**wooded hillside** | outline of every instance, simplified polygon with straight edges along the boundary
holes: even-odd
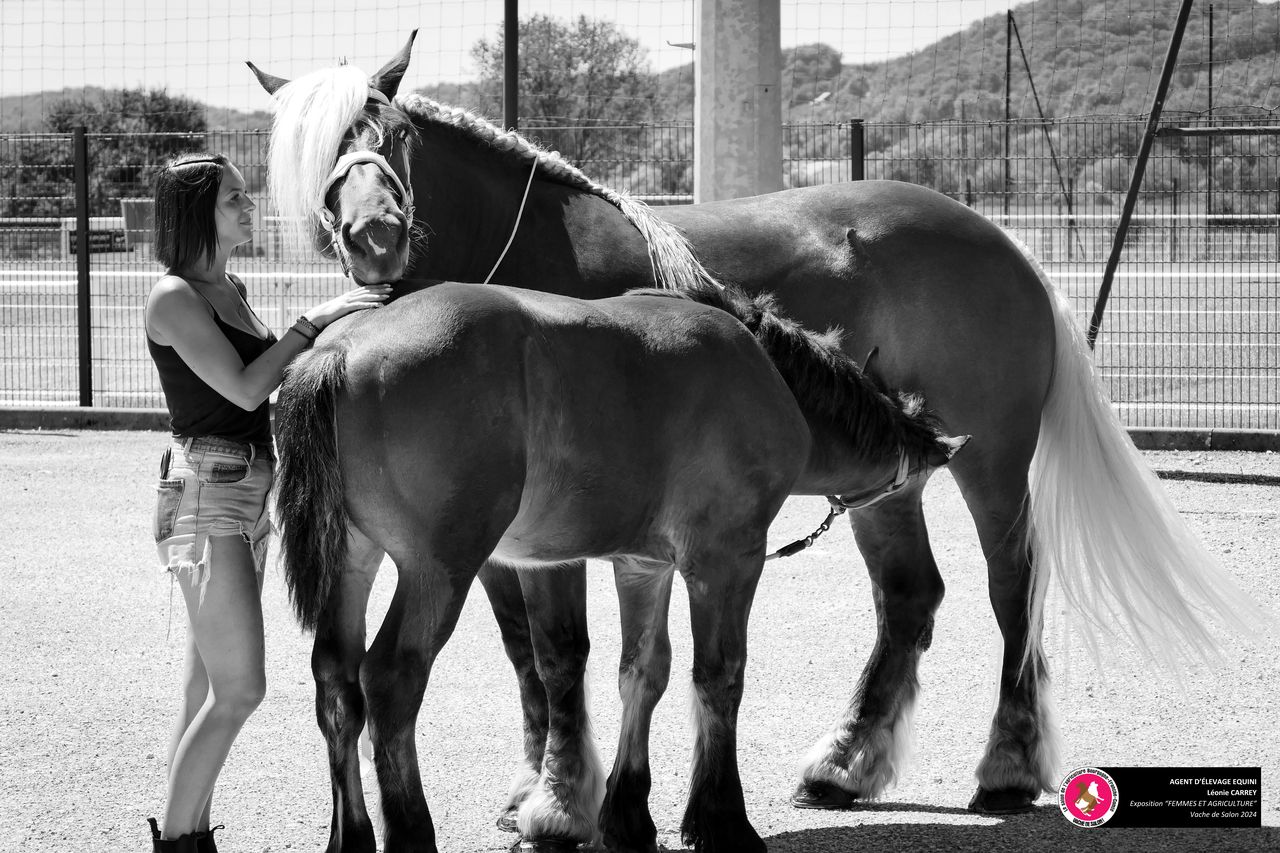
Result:
[[[1108,205],[1126,185],[1181,0],[1039,0],[1013,8],[1014,39],[1005,13],[990,16],[915,53],[877,64],[851,65],[829,44],[785,48],[782,84],[787,185],[796,186],[851,177],[849,119],[865,121],[866,175],[909,180],[964,198],[1013,194],[1061,203],[1075,194]],[[580,16],[571,22],[536,13],[521,21],[521,67],[528,94],[521,101],[521,127],[535,139],[560,151],[598,180],[641,194],[688,194],[692,188],[693,134],[685,127],[693,122],[693,63],[653,74],[640,44],[614,23]],[[1207,3],[1193,7],[1165,108],[1165,123],[1187,123],[1212,119],[1219,123],[1259,120],[1274,124],[1279,100],[1280,4],[1245,0],[1215,0],[1211,47]],[[208,135],[207,145],[226,146],[218,131],[269,128],[270,115],[212,108],[165,94],[88,89],[0,98],[0,132],[58,131],[81,122],[101,134],[186,130]],[[1161,192],[1204,194],[1188,203],[1222,213],[1270,213],[1277,205],[1278,137],[1220,138],[1162,142],[1143,186]],[[51,143],[28,140],[0,149],[0,165],[14,165],[0,190],[0,215],[30,215],[63,208],[70,155]],[[422,87],[426,95],[498,118],[501,100],[501,32],[473,46],[478,73],[474,81]],[[126,187],[139,162],[158,162],[164,151],[98,151],[95,161],[113,164],[119,175],[96,175],[94,210],[111,211],[117,197],[145,194],[144,179]],[[111,105],[158,102],[178,101],[190,127],[142,121]],[[1006,138],[1003,125],[1007,76],[1013,125]]]

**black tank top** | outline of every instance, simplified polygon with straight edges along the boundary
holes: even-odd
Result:
[[[179,437],[215,436],[234,441],[264,445],[271,444],[269,404],[266,400],[253,411],[247,411],[226,399],[197,376],[172,347],[158,344],[147,335],[148,349],[156,367],[169,412],[172,434]],[[269,331],[265,340],[224,322],[214,308],[215,323],[232,345],[244,364],[249,364],[276,342],[276,337]]]

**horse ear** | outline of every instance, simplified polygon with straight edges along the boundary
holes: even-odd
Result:
[[[933,450],[929,455],[929,465],[940,467],[948,462],[967,445],[974,435],[956,435],[952,437],[940,434],[934,443]]]
[[[414,28],[407,42],[399,52],[370,79],[370,87],[383,93],[389,99],[394,99],[401,81],[409,65],[412,47],[418,31]]]
[[[289,82],[287,79],[268,74],[262,71],[249,61],[245,62],[252,71],[260,83],[268,93],[274,95],[278,90]]]

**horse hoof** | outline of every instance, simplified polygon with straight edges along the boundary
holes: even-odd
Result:
[[[518,832],[517,821],[517,810],[513,808],[507,810],[497,818],[496,825],[499,830],[506,832],[514,833]]]
[[[852,808],[857,799],[855,795],[829,784],[818,782],[802,782],[797,787],[791,798],[792,805],[797,808],[831,810],[846,810]]]
[[[969,810],[982,814],[1003,815],[1025,813],[1033,810],[1037,793],[1018,789],[989,790],[979,786],[968,806]]]
[[[579,842],[575,840],[546,838],[544,839],[522,839],[510,848],[512,853],[577,853],[579,846]]]

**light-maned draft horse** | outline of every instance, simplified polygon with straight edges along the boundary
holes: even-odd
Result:
[[[675,570],[687,583],[693,633],[696,738],[683,836],[700,851],[763,851],[765,846],[747,819],[736,757],[736,719],[744,684],[748,614],[765,557],[767,528],[790,492],[840,491],[871,499],[893,484],[902,459],[908,481],[923,480],[964,443],[942,436],[918,399],[890,396],[872,382],[832,343],[774,315],[767,304],[707,286],[696,292],[647,291],[595,302],[507,287],[443,283],[342,321],[290,367],[281,389],[276,423],[281,460],[278,505],[286,579],[302,623],[323,637],[353,583],[363,603],[362,577],[344,578],[347,534],[352,528],[392,556],[399,578],[387,615],[358,672],[362,691],[321,678],[316,703],[333,762],[335,807],[330,850],[373,850],[355,759],[355,741],[367,716],[378,770],[386,851],[435,851],[434,830],[419,776],[414,727],[432,664],[454,627],[472,582],[485,562],[517,571],[548,712],[540,775],[521,802],[517,822],[529,850],[570,850],[603,837],[613,850],[647,849],[655,829],[647,807],[649,718],[668,679],[667,603]],[[577,574],[557,571],[588,558],[612,558],[619,580],[627,706],[609,790],[587,721],[584,693],[587,638],[575,624],[561,624],[555,598],[586,599]]]
[[[1126,637],[1158,660],[1173,662],[1216,649],[1214,622],[1238,627],[1258,612],[1181,520],[1110,406],[1069,305],[1024,246],[984,217],[940,193],[897,181],[860,181],[790,190],[752,198],[652,209],[595,182],[557,156],[460,108],[417,95],[395,96],[410,59],[410,42],[371,79],[351,66],[313,72],[293,82],[254,70],[277,99],[269,165],[274,199],[308,237],[329,246],[355,279],[373,283],[438,279],[505,282],[586,299],[617,295],[641,278],[669,288],[710,276],[753,294],[772,292],[784,313],[809,329],[837,328],[846,353],[878,353],[870,368],[885,385],[923,394],[949,433],[975,437],[949,467],[975,522],[987,564],[990,599],[1003,641],[997,704],[970,808],[991,814],[1023,811],[1058,784],[1057,747],[1042,638],[1044,601],[1052,577],[1090,632]],[[883,795],[896,782],[918,692],[918,661],[928,646],[945,585],[931,552],[918,481],[851,515],[854,537],[873,584],[878,637],[846,710],[806,757],[792,802],[805,808],[844,808]],[[520,684],[526,734],[526,758],[516,773],[509,808],[516,809],[541,765],[549,702],[535,663],[519,577],[491,564],[480,573]],[[363,636],[363,613],[353,597],[351,609],[317,634],[317,677],[355,681],[350,659]],[[383,554],[353,529],[348,573],[372,576]],[[586,617],[566,597],[563,618],[577,624]]]

